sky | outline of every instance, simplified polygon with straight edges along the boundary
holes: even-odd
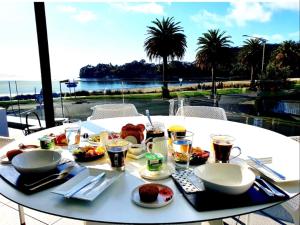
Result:
[[[95,66],[99,63],[111,63],[116,66],[133,61],[143,59],[150,62],[144,50],[144,42],[147,36],[147,26],[151,26],[156,17],[160,20],[164,17],[174,17],[174,22],[180,22],[187,39],[187,48],[183,60],[189,62],[194,61],[197,49],[197,39],[210,29],[219,29],[231,36],[232,46],[242,46],[246,38],[242,35],[247,35],[266,38],[268,43],[280,43],[285,40],[299,41],[299,0],[270,0],[268,2],[248,1],[215,2],[211,1],[207,2],[194,1],[190,2],[167,1],[159,2],[150,1],[146,2],[92,2],[88,3],[67,1],[63,2],[49,1],[45,3],[52,80],[59,80],[78,77],[80,68],[89,64]],[[0,1],[0,80],[40,80],[40,70],[33,2],[18,2]],[[159,63],[158,59],[152,63]]]

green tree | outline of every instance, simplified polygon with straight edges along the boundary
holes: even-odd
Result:
[[[241,50],[240,50],[238,58],[241,63],[245,64],[250,67],[250,78],[251,84],[250,82],[250,87],[254,87],[254,85],[255,77],[254,72],[257,67],[261,62],[262,52],[262,48],[261,41],[258,39],[248,39],[244,41],[244,44]]]
[[[273,53],[271,59],[272,61],[278,69],[281,69],[286,67],[290,67],[290,68],[294,74],[298,75],[299,71],[300,53],[300,42],[296,43],[295,41],[289,40],[290,41],[285,41],[281,43],[281,44]]]
[[[199,37],[197,44],[198,46],[196,56],[196,64],[202,69],[206,68],[211,70],[212,84],[212,95],[216,95],[215,75],[214,70],[228,59],[229,55],[229,49],[231,41],[230,40],[231,36],[225,36],[226,31],[220,32],[219,28],[214,30],[208,30],[208,32],[203,34],[203,36]]]
[[[147,37],[145,41],[144,46],[146,53],[150,60],[163,58],[163,69],[162,73],[163,87],[163,97],[169,97],[168,84],[168,75],[167,71],[168,59],[172,60],[176,57],[179,61],[184,55],[186,47],[186,37],[183,33],[183,27],[179,26],[180,22],[174,22],[173,17],[169,18],[164,18],[160,21],[157,19],[151,22],[155,25],[153,26],[147,26],[148,30],[147,31]]]

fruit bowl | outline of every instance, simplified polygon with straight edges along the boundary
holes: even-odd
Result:
[[[207,162],[208,159],[210,155],[210,152],[205,150],[200,149],[202,148],[197,147],[193,147],[192,149],[192,153],[190,159],[190,165],[201,165]]]
[[[84,146],[73,150],[73,153],[72,153],[75,158],[76,161],[80,161],[84,162],[96,160],[103,157],[105,154],[105,147],[101,146]]]

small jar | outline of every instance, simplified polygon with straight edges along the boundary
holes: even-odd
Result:
[[[51,136],[46,135],[44,136],[40,138],[39,137],[40,143],[40,147],[43,149],[53,149],[55,145],[55,140],[54,140],[55,138]]]
[[[148,170],[151,171],[159,171],[161,169],[163,162],[163,156],[159,153],[146,153],[147,165]]]

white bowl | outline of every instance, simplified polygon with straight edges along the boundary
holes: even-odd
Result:
[[[129,148],[128,150],[131,154],[138,155],[142,153],[145,149],[145,145],[143,144],[132,144]]]
[[[26,152],[20,154],[16,156],[12,159],[12,164],[17,171],[21,173],[41,173],[49,171],[56,168],[56,167],[61,159],[61,155],[59,152],[47,150],[36,150],[32,151]]]
[[[193,173],[200,178],[203,182],[206,188],[219,192],[227,194],[236,195],[241,194],[247,191],[252,185],[255,179],[255,174],[251,170],[246,167],[234,164],[222,163],[214,163],[210,164],[205,164],[195,168]]]

